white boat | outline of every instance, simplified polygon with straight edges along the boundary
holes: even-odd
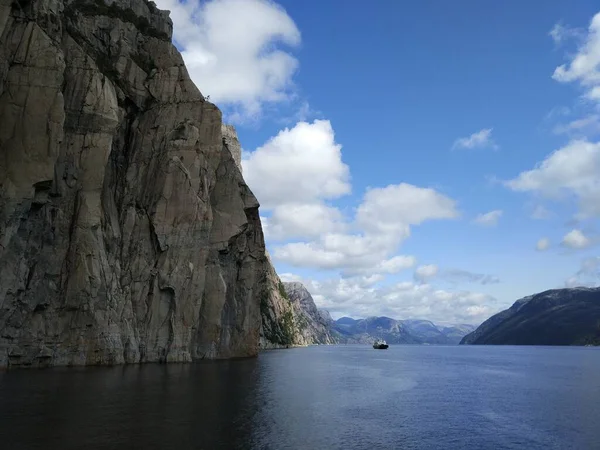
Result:
[[[374,342],[373,347],[375,349],[386,349],[390,346],[385,342],[387,341],[380,339],[378,339]]]

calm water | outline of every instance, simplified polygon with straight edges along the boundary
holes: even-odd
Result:
[[[383,352],[364,346],[336,346],[267,351],[255,359],[184,365],[152,365],[108,368],[60,369],[0,373],[0,441],[3,449],[114,449],[118,448],[153,449],[390,449],[600,449],[600,348],[394,346]]]

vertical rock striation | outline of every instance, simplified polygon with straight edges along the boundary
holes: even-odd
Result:
[[[239,167],[239,146],[222,124],[220,111],[205,99],[190,79],[181,56],[171,42],[172,24],[167,13],[142,0],[0,0],[0,366],[39,366],[165,362],[256,355],[258,348],[265,274],[272,269],[266,255],[256,199],[243,180]]]

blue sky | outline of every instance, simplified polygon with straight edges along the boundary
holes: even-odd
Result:
[[[329,309],[334,317],[384,315],[400,318],[425,318],[444,323],[478,323],[525,295],[556,287],[598,284],[600,193],[600,20],[598,2],[530,1],[343,1],[305,1],[226,0],[198,1],[159,0],[158,7],[171,10],[175,41],[198,88],[222,109],[226,121],[235,124],[244,150],[244,176],[260,201],[268,248],[282,279],[304,281],[319,306]]]

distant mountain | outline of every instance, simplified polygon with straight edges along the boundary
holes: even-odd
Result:
[[[600,345],[600,288],[568,288],[550,290],[518,300],[509,308],[491,317],[483,323],[474,331],[463,338],[461,344],[527,345]]]
[[[430,321],[424,320],[397,320],[386,317],[371,317],[364,319],[354,319],[347,317],[343,317],[333,322],[333,329],[341,343],[358,343],[367,344],[378,338],[384,339],[390,344],[458,344],[463,336],[476,328],[470,325],[462,325],[447,327],[439,326]]]

